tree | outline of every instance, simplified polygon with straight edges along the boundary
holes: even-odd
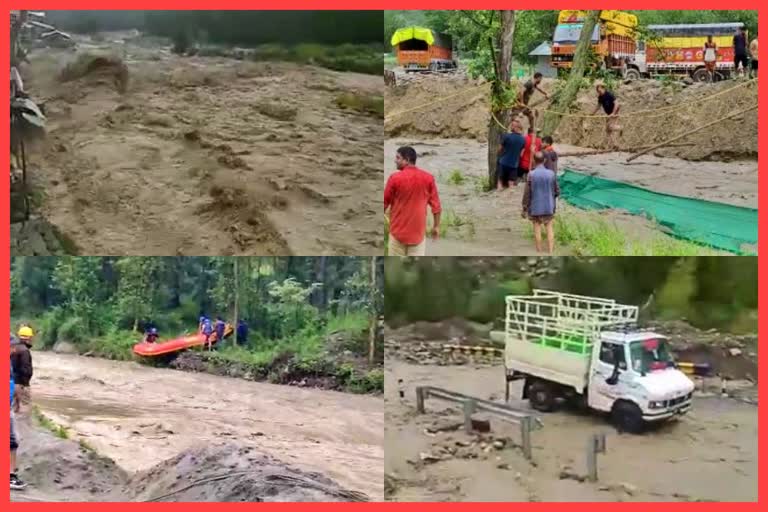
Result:
[[[370,263],[370,284],[371,300],[369,334],[369,364],[374,364],[376,344],[375,346],[378,321],[378,315],[376,306],[377,286],[377,258],[372,256]]]
[[[100,284],[99,273],[101,265],[98,257],[62,257],[57,263],[53,276],[53,281],[64,298],[64,303],[70,310],[74,316],[79,318],[84,323],[86,328],[90,328],[93,323],[93,315],[97,298],[96,294]]]
[[[116,265],[120,275],[119,283],[117,291],[117,302],[119,311],[123,316],[132,320],[132,331],[137,332],[140,320],[149,319],[156,307],[157,285],[157,272],[160,266],[160,259],[152,257],[125,257],[119,259]]]
[[[496,74],[492,89],[492,99],[491,103],[492,115],[489,121],[488,136],[488,170],[489,188],[493,188],[496,183],[498,156],[497,151],[501,138],[506,132],[506,128],[510,122],[510,112],[507,104],[508,92],[511,86],[510,82],[514,33],[515,29],[515,11],[504,9],[501,13],[501,29],[498,36],[498,51],[494,57]]]
[[[572,67],[564,88],[557,94],[550,110],[545,115],[542,130],[544,135],[553,135],[563,117],[553,112],[565,112],[570,108],[583,84],[584,75],[592,53],[591,37],[600,15],[601,10],[591,10],[584,21],[574,55]]]

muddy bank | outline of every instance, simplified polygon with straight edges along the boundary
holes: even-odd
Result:
[[[372,500],[381,499],[383,492],[383,407],[381,398],[252,382],[210,375],[147,367],[139,364],[43,352],[35,354],[35,375],[33,401],[46,416],[69,430],[71,439],[84,441],[97,452],[113,460],[120,468],[129,473],[145,471],[187,452],[224,442],[235,444],[238,450],[249,447],[255,454],[273,457],[304,472],[321,473],[344,488],[363,493]]]
[[[255,381],[264,381],[275,384],[359,393],[380,393],[383,389],[383,377],[379,368],[370,368],[366,361],[359,358],[351,358],[344,361],[328,359],[309,362],[298,359],[295,355],[287,353],[276,358],[268,364],[255,364],[226,360],[213,353],[188,351],[180,354],[170,362],[169,366],[175,369],[192,372],[202,372],[216,375]]]
[[[525,460],[520,449],[519,428],[490,416],[491,432],[483,435],[466,435],[460,427],[462,419],[460,409],[447,402],[428,400],[426,415],[417,415],[415,409],[415,386],[432,385],[487,399],[503,401],[503,368],[500,364],[482,367],[415,365],[388,357],[386,368],[386,421],[385,441],[386,499],[395,501],[757,501],[757,407],[734,400],[702,395],[695,396],[692,411],[687,417],[641,436],[619,434],[600,416],[560,412],[542,415],[543,428],[532,433],[534,466]],[[599,481],[595,483],[579,481],[586,473],[584,448],[590,436],[601,432],[606,434],[607,453],[599,456]],[[521,386],[512,386],[512,406],[527,409],[527,402],[521,402]],[[397,381],[402,379],[405,398],[399,398]]]
[[[145,48],[127,43],[84,44],[76,55],[56,49],[34,50],[22,71],[28,91],[47,109],[47,137],[29,150],[31,187],[42,197],[39,211],[83,253],[160,255],[181,254],[296,254],[376,254],[381,252],[380,217],[373,207],[381,190],[380,162],[382,133],[381,118],[338,105],[340,95],[382,96],[381,77],[290,64],[245,62],[227,58],[177,57],[161,47]],[[86,53],[118,54],[128,75],[107,65],[62,79],[61,70]]]
[[[523,186],[517,186],[501,192],[487,190],[487,143],[468,139],[429,139],[413,137],[385,140],[385,173],[387,177],[395,172],[394,157],[397,148],[403,145],[412,145],[419,155],[418,165],[435,175],[443,209],[442,224],[446,225],[444,240],[427,242],[427,255],[446,256],[536,255],[529,222],[521,218]],[[567,157],[562,159],[561,167],[570,167],[610,179],[632,183],[655,191],[757,208],[757,164],[744,162],[722,163],[689,162],[678,158],[647,157],[629,164],[622,163],[626,154],[612,153],[587,157]],[[618,211],[600,211],[600,218],[619,228],[629,241],[639,242],[663,236],[656,225],[645,219]],[[558,215],[584,222],[594,221],[594,214],[574,208],[564,201],[558,201]],[[572,248],[556,245],[555,255],[570,255]],[[555,144],[560,152],[584,149]]]
[[[320,473],[301,471],[274,458],[260,453],[252,447],[240,447],[236,443],[220,442],[186,451],[145,471],[130,475],[111,460],[99,455],[85,443],[57,437],[26,420],[19,425],[23,443],[19,455],[22,462],[20,470],[30,486],[26,491],[11,493],[11,501],[129,501],[220,502],[266,502],[270,501],[291,502],[368,501],[364,494],[346,490]]]
[[[462,75],[445,74],[437,76],[427,75],[387,88],[385,94],[385,134],[390,138],[411,136],[441,139],[463,138],[483,141],[487,139],[489,116],[489,85]],[[728,81],[715,84],[666,84],[652,79],[619,84],[615,92],[622,106],[622,114],[679,106],[683,108],[661,111],[653,115],[633,116],[622,119],[623,131],[618,146],[634,148],[667,140],[681,133],[687,128],[702,126],[718,118],[757,103],[757,83],[724,93],[740,82]],[[726,161],[744,159],[755,161],[757,157],[757,110],[733,120],[725,121],[685,139],[690,146],[661,149],[657,155],[692,160]],[[554,136],[557,141],[584,147],[601,147],[605,141],[605,119],[570,117],[562,122]],[[594,91],[591,87],[580,92],[573,110],[590,115],[597,104]],[[552,93],[555,81],[545,80],[542,87]],[[450,96],[448,100],[435,103],[430,108],[417,108]],[[712,94],[720,94],[707,102],[697,101]],[[532,101],[537,103],[541,96],[536,94]]]

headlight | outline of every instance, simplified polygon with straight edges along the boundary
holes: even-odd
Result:
[[[665,407],[666,402],[664,401],[650,401],[649,404],[649,408],[652,409],[657,409]]]

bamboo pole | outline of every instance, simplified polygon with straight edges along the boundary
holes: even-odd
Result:
[[[634,154],[627,158],[626,162],[628,163],[643,155],[648,153],[656,149],[664,147],[676,141],[715,125],[725,120],[736,117],[752,110],[757,109],[758,105],[756,104],[752,106],[733,113],[701,126],[663,142],[652,146]]]

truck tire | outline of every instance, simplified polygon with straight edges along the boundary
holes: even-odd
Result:
[[[631,68],[626,70],[625,75],[625,79],[630,80],[638,80],[642,77],[640,72],[636,69]]]
[[[550,412],[555,409],[556,401],[556,395],[554,387],[545,381],[539,380],[533,380],[528,386],[527,396],[532,407],[537,410],[543,412]]]
[[[709,82],[710,78],[709,73],[705,68],[696,69],[692,75],[692,79],[696,82]]]
[[[628,401],[617,401],[614,405],[611,412],[611,418],[616,428],[621,432],[627,432],[633,434],[641,434],[645,428],[645,423],[642,417],[642,411],[636,404]]]

